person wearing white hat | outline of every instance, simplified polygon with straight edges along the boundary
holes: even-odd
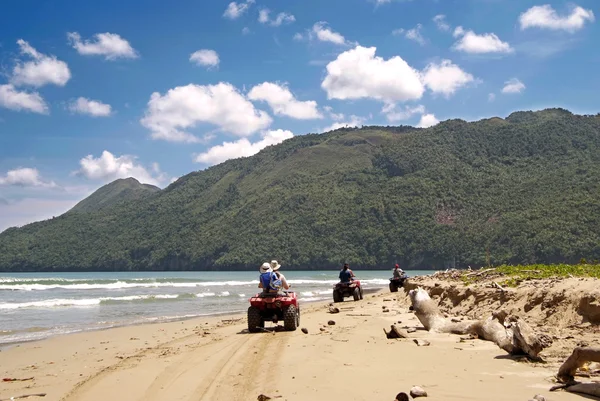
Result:
[[[277,261],[278,260],[272,260],[270,264],[271,269],[272,269],[281,281],[283,289],[288,290],[290,287],[287,282],[285,277],[279,270],[281,266]]]

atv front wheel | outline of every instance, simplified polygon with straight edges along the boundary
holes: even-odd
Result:
[[[249,333],[254,333],[259,332],[261,328],[264,328],[264,321],[260,313],[259,309],[252,306],[248,308],[247,316],[248,328]]]
[[[389,286],[390,292],[398,292],[398,288],[396,284],[392,282],[390,282]]]
[[[361,299],[360,296],[360,289],[357,287],[355,287],[353,293],[353,297],[354,301],[359,301]]]
[[[343,296],[340,291],[336,290],[334,290],[333,293],[333,298],[334,302],[343,302]]]
[[[360,289],[360,300],[363,300],[363,290],[361,286]]]
[[[284,315],[284,327],[286,331],[295,331],[297,328],[299,321],[299,317],[298,315],[299,313],[294,305],[291,305],[285,310]]]

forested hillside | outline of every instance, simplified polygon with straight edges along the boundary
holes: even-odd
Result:
[[[254,269],[265,260],[278,259],[285,268],[328,268],[347,262],[355,269],[385,267],[397,262],[408,268],[476,267],[490,263],[550,263],[600,259],[600,116],[578,116],[561,109],[514,113],[505,119],[494,118],[471,123],[451,119],[426,130],[407,127],[364,127],[360,129],[342,129],[324,134],[298,136],[249,158],[232,160],[208,169],[186,175],[159,192],[137,198],[135,202],[120,201],[101,208],[86,208],[86,213],[68,213],[54,219],[4,231],[0,236],[0,270],[181,270]]]

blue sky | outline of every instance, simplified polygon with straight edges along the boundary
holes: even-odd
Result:
[[[60,214],[105,183],[128,175],[165,188],[173,179],[231,158],[247,156],[295,135],[318,132],[346,125],[431,125],[449,118],[475,119],[507,115],[513,111],[559,106],[584,114],[600,112],[600,61],[597,1],[465,0],[320,0],[172,1],[157,0],[127,1],[5,0],[0,13],[0,230]]]

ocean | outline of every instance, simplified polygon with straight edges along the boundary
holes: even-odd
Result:
[[[230,313],[244,312],[249,305],[248,299],[258,292],[258,272],[107,272],[99,273],[0,273],[0,345],[41,339],[56,335],[150,322],[158,322]],[[332,299],[332,287],[337,281],[337,271],[286,271],[282,270],[293,290],[299,294],[300,303]],[[387,287],[392,270],[355,272],[366,289]],[[425,271],[408,271],[409,276],[433,273]]]

